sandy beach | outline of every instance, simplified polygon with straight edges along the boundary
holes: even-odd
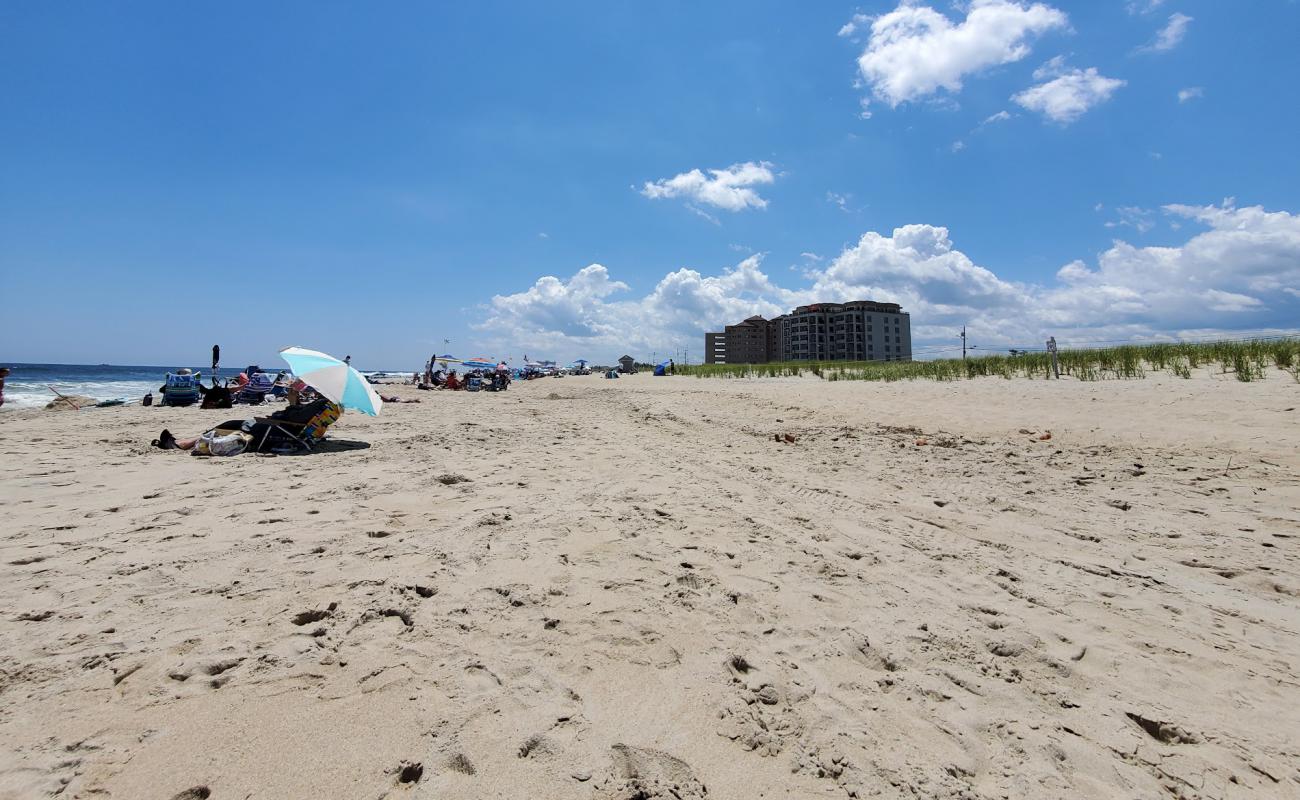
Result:
[[[423,403],[386,406],[378,419],[345,414],[323,451],[304,456],[203,458],[148,447],[161,428],[192,436],[231,412],[147,407],[0,413],[0,593],[0,798],[248,799],[253,798],[1268,798],[1300,795],[1300,385],[1280,371],[1251,384],[1201,373],[1186,381],[1162,373],[1134,381],[823,382],[813,378],[737,380],[572,377],[523,382],[498,395],[393,390]]]

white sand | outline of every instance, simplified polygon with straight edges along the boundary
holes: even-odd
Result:
[[[570,378],[518,384],[504,395],[399,391],[424,403],[388,406],[378,420],[348,413],[334,430],[334,450],[301,457],[203,459],[147,447],[163,426],[184,436],[233,415],[229,412],[144,407],[0,414],[0,593],[0,798],[619,798],[892,797],[1014,798],[1297,797],[1300,789],[1300,385],[1278,372],[1259,383],[1165,377],[1098,383],[985,380],[950,384]]]

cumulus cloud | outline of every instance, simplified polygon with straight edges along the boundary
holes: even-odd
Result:
[[[1167,205],[1162,212],[1199,228],[1178,246],[1138,246],[1118,239],[1090,263],[1081,259],[1063,266],[1050,281],[1027,283],[1005,279],[958,248],[945,227],[922,224],[900,226],[889,233],[868,232],[823,265],[810,263],[803,288],[779,287],[762,269],[762,256],[754,255],[716,276],[685,268],[668,274],[645,296],[635,297],[601,265],[588,266],[567,280],[546,276],[522,293],[492,297],[480,329],[512,347],[546,348],[561,356],[607,357],[698,344],[702,333],[757,313],[770,317],[807,302],[867,299],[901,303],[911,314],[915,344],[951,343],[953,332],[963,325],[982,343],[992,347],[1033,345],[1051,335],[1066,343],[1159,338],[1293,327],[1300,314],[1300,215],[1225,203],[1218,206]]]
[[[786,311],[791,304],[801,301],[801,294],[778,287],[760,268],[763,256],[756,253],[720,275],[709,276],[685,267],[663,277],[649,294],[639,298],[620,299],[611,295],[627,293],[629,286],[611,278],[605,266],[593,263],[566,280],[551,276],[542,277],[522,293],[494,296],[487,307],[485,319],[474,327],[489,334],[489,343],[509,350],[521,346],[549,349],[569,358],[593,353],[613,357],[615,350],[640,351],[694,343],[695,335],[726,321],[733,322],[756,313],[772,316]]]
[[[1169,19],[1165,27],[1160,30],[1153,41],[1147,45],[1139,48],[1137,52],[1155,54],[1167,52],[1174,48],[1182,41],[1193,18],[1181,13],[1174,13]]]
[[[1035,71],[1034,78],[1043,82],[1013,96],[1012,100],[1026,109],[1040,113],[1052,121],[1065,125],[1075,121],[1090,109],[1108,100],[1115,91],[1127,83],[1123,80],[1110,78],[1100,75],[1096,68],[1081,69],[1065,67],[1064,58],[1057,56]]]
[[[858,60],[859,73],[875,98],[894,107],[905,102],[926,98],[942,90],[952,94],[960,92],[965,78],[993,67],[1018,61],[1030,54],[1029,39],[1048,31],[1068,27],[1067,14],[1043,3],[1028,4],[1009,0],[972,0],[963,20],[955,22],[933,8],[905,0],[896,9],[871,20],[869,42]],[[848,35],[866,23],[855,16]]]
[[[1204,94],[1202,87],[1188,87],[1178,91],[1177,95],[1179,103],[1186,103],[1194,99],[1202,98]]]
[[[670,178],[644,183],[641,194],[651,199],[682,198],[692,202],[732,212],[753,208],[762,209],[767,207],[767,200],[761,197],[753,187],[773,183],[775,179],[771,163],[763,161],[738,163],[724,169],[709,169],[706,173],[699,169],[693,169]]]

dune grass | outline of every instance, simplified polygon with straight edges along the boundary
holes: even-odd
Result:
[[[1264,379],[1271,370],[1281,370],[1300,383],[1300,338],[1274,338],[1243,341],[1138,344],[1104,348],[1059,350],[1058,359],[1062,376],[1088,381],[1111,379],[1139,379],[1151,372],[1165,372],[1190,380],[1193,370],[1206,369],[1219,374],[1230,374],[1240,381],[1247,382]],[[973,358],[902,362],[870,361],[789,362],[760,364],[708,364],[676,367],[679,374],[718,378],[791,377],[809,373],[830,381],[847,380],[887,381],[921,379],[946,381],[991,376],[1008,378],[1051,378],[1051,360],[1048,352],[1029,352],[1012,355],[988,355]]]

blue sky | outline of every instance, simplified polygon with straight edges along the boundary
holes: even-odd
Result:
[[[900,301],[911,312],[917,349],[947,345],[963,323],[989,348],[1034,344],[1049,334],[1077,343],[1297,328],[1300,312],[1300,164],[1297,154],[1300,4],[1283,0],[1104,0],[1044,3],[980,0],[968,3],[350,4],[7,3],[0,7],[0,282],[0,358],[16,361],[199,363],[214,342],[235,362],[269,360],[280,345],[299,344],[353,356],[360,366],[413,369],[447,337],[458,356],[598,358],[702,348],[702,332],[752,313],[775,314],[803,301],[863,298]]]

